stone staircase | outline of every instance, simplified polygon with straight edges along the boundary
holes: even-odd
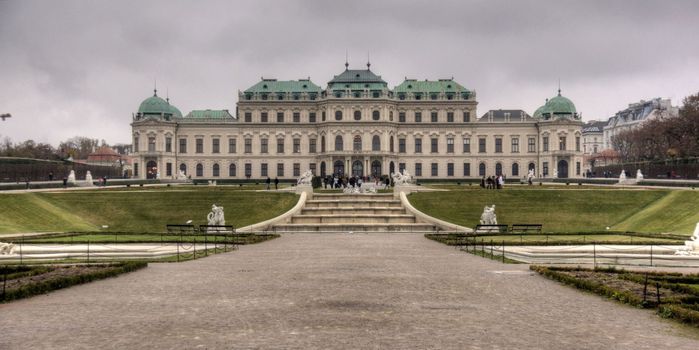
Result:
[[[312,199],[307,201],[303,209],[297,214],[291,217],[286,223],[276,224],[270,228],[275,232],[334,232],[340,233],[357,232],[432,232],[438,229],[435,225],[421,222],[414,216],[406,212],[399,200],[393,198],[392,194],[314,194]]]

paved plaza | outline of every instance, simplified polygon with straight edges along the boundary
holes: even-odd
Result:
[[[150,264],[148,268],[119,277],[70,288],[0,306],[0,349],[56,348],[61,349],[194,349],[198,348],[283,349],[363,349],[371,348],[416,349],[697,349],[699,341],[696,330],[658,317],[652,311],[636,309],[564,286],[529,272],[527,265],[505,265],[458,251],[415,234],[286,234],[282,238],[260,244],[242,247],[237,251],[183,263]]]

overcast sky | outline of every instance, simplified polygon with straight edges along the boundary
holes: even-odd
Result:
[[[676,105],[687,95],[699,92],[699,1],[312,1],[28,1],[0,0],[0,113],[12,113],[12,118],[0,123],[0,137],[9,137],[16,142],[28,139],[55,144],[74,135],[103,139],[110,143],[130,143],[130,119],[142,100],[151,96],[155,79],[160,97],[169,93],[170,101],[185,113],[193,109],[235,109],[237,92],[255,84],[261,76],[283,80],[309,77],[321,87],[343,70],[346,50],[351,68],[365,68],[369,52],[373,70],[393,87],[406,78],[426,79],[451,78],[477,93],[479,117],[489,109],[523,109],[530,114],[556,92],[560,78],[563,95],[570,98],[586,120],[607,118],[630,103],[655,97],[671,98]]]

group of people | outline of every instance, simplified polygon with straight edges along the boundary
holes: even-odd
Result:
[[[266,182],[265,180],[266,185],[266,189],[269,190],[270,190],[271,184],[273,182],[275,187],[275,191],[276,189],[277,191],[279,182],[278,178],[274,177],[276,178],[272,181],[270,177],[267,177]]]
[[[484,176],[482,177],[480,187],[487,189],[502,189],[504,185],[505,181],[505,179],[503,175],[499,175],[495,176],[496,175],[487,177]]]
[[[323,188],[327,189],[328,187],[332,189],[336,189],[350,187],[361,187],[365,183],[370,182],[368,181],[374,182],[375,186],[379,186],[379,184],[384,183],[387,188],[390,184],[390,180],[387,178],[384,180],[377,176],[368,177],[366,176],[353,176],[349,177],[342,175],[332,174],[334,175],[329,175],[323,178],[322,181]]]

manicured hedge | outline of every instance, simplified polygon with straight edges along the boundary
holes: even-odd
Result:
[[[111,264],[106,268],[96,271],[92,271],[85,274],[73,276],[66,276],[39,282],[16,289],[7,290],[0,299],[0,303],[28,297],[49,292],[55,290],[69,287],[75,285],[86,283],[96,280],[103,279],[143,268],[147,266],[147,262],[134,261]]]

